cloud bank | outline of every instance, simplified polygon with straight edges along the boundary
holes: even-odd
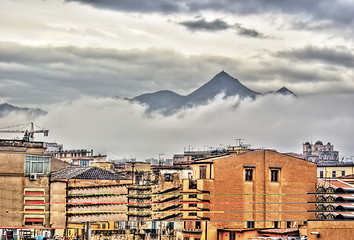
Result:
[[[127,11],[147,13],[151,12],[167,14],[176,13],[197,13],[201,11],[205,11],[226,12],[234,14],[246,15],[270,13],[282,13],[291,15],[301,13],[305,16],[309,17],[313,21],[328,21],[335,25],[348,28],[353,27],[354,21],[353,22],[354,3],[350,1],[313,0],[311,1],[305,0],[300,0],[296,1],[288,0],[279,1],[273,0],[225,0],[221,1],[203,0],[182,0],[178,1],[172,0],[157,0],[153,1],[147,0],[134,0],[130,1],[120,0],[102,0],[98,1],[84,0],[66,0],[69,2],[79,2],[101,8],[113,9],[119,11]]]
[[[83,48],[70,46],[64,47],[43,46],[37,47],[5,42],[0,42],[0,96],[9,100],[8,102],[16,105],[30,104],[34,105],[58,102],[75,99],[82,96],[90,96],[131,98],[144,93],[162,90],[171,90],[183,95],[191,92],[205,83],[222,70],[237,78],[245,85],[258,92],[265,92],[278,89],[284,86],[298,94],[331,93],[345,93],[354,92],[353,72],[351,67],[354,56],[348,48],[321,48],[311,46],[283,51],[264,53],[255,57],[247,58],[242,61],[235,58],[215,55],[186,55],[180,52],[169,49],[152,48],[144,50],[135,49],[125,50],[106,48]]]
[[[340,151],[341,156],[349,157],[353,155],[354,146],[351,138],[354,133],[352,126],[354,119],[354,112],[348,102],[354,102],[354,95],[324,95],[313,97],[296,97],[277,95],[268,95],[252,100],[246,100],[240,101],[237,97],[225,99],[219,96],[207,105],[196,108],[186,109],[172,116],[167,117],[157,114],[146,115],[145,107],[122,99],[86,97],[49,106],[47,115],[35,120],[36,124],[50,130],[49,138],[45,138],[46,141],[62,143],[65,149],[80,148],[93,148],[96,154],[108,154],[109,159],[118,159],[135,157],[140,161],[151,157],[158,158],[159,154],[163,154],[167,158],[172,158],[173,154],[182,153],[185,147],[192,146],[194,150],[203,150],[208,147],[219,147],[236,144],[234,139],[242,138],[254,148],[261,147],[275,149],[281,152],[302,152],[302,144],[307,141],[312,141],[320,140],[333,143],[336,150]],[[1,126],[7,126],[28,121],[25,116],[11,115],[0,119]],[[38,136],[37,140],[42,140],[42,136]]]

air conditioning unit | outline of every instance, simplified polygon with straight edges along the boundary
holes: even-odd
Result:
[[[37,180],[37,175],[35,174],[30,174],[29,179],[32,181]]]

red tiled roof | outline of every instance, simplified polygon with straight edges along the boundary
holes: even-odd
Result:
[[[341,188],[354,188],[354,186],[348,183],[335,179],[324,179],[326,180],[321,180],[323,181],[330,184],[332,187]]]
[[[354,174],[350,174],[352,175],[347,175],[339,177],[337,178],[346,179],[354,179]]]

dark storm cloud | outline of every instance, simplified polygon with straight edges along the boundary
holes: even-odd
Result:
[[[199,19],[197,20],[185,21],[178,23],[183,26],[184,26],[190,30],[193,31],[217,31],[226,30],[231,28],[233,27],[226,22],[222,20],[218,19],[216,19],[212,21],[207,21],[204,19]]]
[[[220,19],[216,19],[212,21],[208,21],[203,18],[200,19],[187,21],[180,22],[179,24],[186,27],[188,29],[193,32],[196,31],[209,31],[213,32],[225,30],[230,29],[234,29],[237,33],[239,35],[247,37],[258,38],[266,38],[266,36],[259,32],[253,29],[249,29],[244,27],[240,24],[236,23],[236,24],[231,25],[224,21]]]
[[[133,0],[129,1],[121,0],[101,0],[97,1],[83,0],[65,0],[80,2],[103,8],[114,9],[120,11],[149,12],[173,13],[178,12],[197,12],[203,10],[210,10],[235,14],[247,14],[272,13],[279,13],[279,12],[296,15],[300,14],[308,16],[313,19],[322,20],[328,20],[336,24],[348,27],[353,27],[354,21],[353,22],[354,3],[353,1],[327,0],[300,0],[296,1],[290,0],[225,0],[218,1],[210,0],[153,0]]]
[[[54,47],[34,47],[10,43],[0,42],[0,97],[12,100],[9,103],[47,103],[71,99],[86,95],[109,97],[117,96],[130,98],[144,93],[162,90],[171,90],[183,95],[191,92],[205,83],[223,69],[243,83],[256,91],[263,92],[281,87],[283,85],[274,85],[277,81],[288,86],[292,84],[305,84],[311,82],[317,82],[328,85],[327,89],[333,92],[353,92],[353,86],[350,73],[352,68],[353,56],[343,50],[334,51],[329,49],[324,53],[315,47],[307,53],[306,49],[301,50],[276,53],[268,56],[267,60],[244,59],[240,61],[233,58],[214,55],[197,55],[187,56],[179,52],[167,49],[127,50],[120,50],[104,48]],[[302,89],[298,88],[296,92],[301,95]],[[273,83],[271,88],[263,83]],[[320,60],[323,64],[313,64]],[[319,89],[311,89],[313,93]]]
[[[266,36],[259,32],[253,29],[250,29],[242,27],[240,24],[235,24],[235,28],[238,34],[243,36],[257,38],[267,38]]]
[[[152,1],[146,0],[128,0],[130,1],[124,0],[64,0],[67,2],[80,2],[98,7],[118,10],[121,11],[145,12],[165,12],[163,13],[177,12],[181,11],[183,7],[182,1],[178,0],[156,0]]]
[[[134,50],[121,50],[98,48],[54,47],[33,47],[10,43],[0,42],[0,96],[24,102],[29,101],[35,103],[56,101],[75,98],[81,95],[113,96],[132,97],[143,93],[166,89],[172,90],[182,94],[198,87],[205,81],[209,79],[224,68],[230,68],[238,62],[225,57],[211,56],[186,56],[176,51],[163,49]]]
[[[329,64],[337,66],[342,66],[350,68],[354,66],[354,53],[349,50],[345,48],[321,48],[313,46],[307,46],[307,47],[290,51],[278,52],[278,56],[292,59],[297,61],[318,62],[326,64]]]

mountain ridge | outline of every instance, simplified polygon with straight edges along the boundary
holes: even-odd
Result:
[[[209,101],[213,99],[220,94],[224,94],[224,98],[234,96],[238,96],[242,99],[247,98],[255,99],[258,95],[265,95],[252,90],[241,83],[238,79],[231,76],[224,71],[217,74],[209,81],[189,94],[184,96],[169,90],[163,90],[152,93],[146,93],[130,99],[131,101],[135,101],[145,105],[148,107],[148,112],[158,111],[166,115],[172,114],[183,108],[189,108],[194,106],[205,105]],[[285,95],[292,94],[296,96],[293,92],[286,88],[284,86],[275,92],[268,92],[275,94],[281,94]]]
[[[11,112],[19,112],[34,116],[34,117],[38,117],[38,116],[47,114],[47,112],[42,110],[38,108],[23,108],[12,105],[7,103],[2,103],[4,104],[0,104],[0,118],[4,117],[7,114]]]

